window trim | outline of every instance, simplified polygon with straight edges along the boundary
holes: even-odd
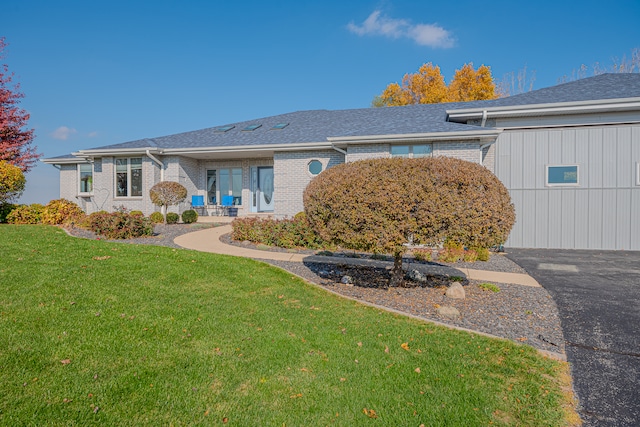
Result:
[[[79,197],[80,196],[84,196],[84,197],[93,195],[93,180],[95,172],[94,170],[93,163],[78,163],[77,166],[77,178],[78,186],[77,188]],[[86,165],[90,166],[91,170],[91,191],[87,192],[85,192],[81,191],[82,178],[81,180],[82,175],[81,166],[83,166]]]
[[[140,159],[141,186],[144,187],[144,161],[143,157],[116,157],[113,162],[114,176],[114,199],[142,199],[144,192],[142,188],[141,189],[141,194],[137,196],[131,195],[132,175],[131,160],[136,159]],[[118,180],[117,176],[118,172],[117,167],[117,160],[126,160],[127,170],[127,195],[118,195]]]
[[[640,161],[639,161],[637,162],[636,163],[636,186],[640,186]]]
[[[580,187],[580,164],[546,164],[545,167],[545,186],[550,187]],[[576,167],[576,183],[549,183],[549,172],[550,168],[554,168],[557,167]]]

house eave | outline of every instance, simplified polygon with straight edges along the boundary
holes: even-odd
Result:
[[[162,150],[161,150],[156,147],[143,147],[141,148],[119,148],[109,149],[105,148],[101,149],[92,149],[80,150],[77,152],[72,153],[72,155],[80,157],[97,157],[106,156],[129,155],[143,155],[149,152],[156,154],[162,154]]]
[[[78,157],[73,157],[75,158],[54,158],[40,159],[40,161],[46,164],[55,165],[75,164],[82,163],[89,163],[86,159]]]
[[[469,120],[478,119],[482,119],[484,113],[489,118],[500,118],[557,115],[580,114],[631,111],[640,109],[640,98],[627,98],[604,100],[596,100],[572,102],[536,104],[509,106],[485,107],[479,107],[468,109],[462,109],[446,110],[447,120],[451,122],[464,123]]]
[[[406,134],[375,135],[331,137],[327,138],[330,142],[335,143],[352,144],[389,142],[394,143],[432,142],[443,141],[481,140],[482,141],[491,140],[497,138],[502,131],[499,129],[487,129],[489,130],[471,131],[441,132]]]

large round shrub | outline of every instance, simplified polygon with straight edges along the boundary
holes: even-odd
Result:
[[[406,252],[408,243],[439,246],[447,239],[470,247],[487,247],[505,242],[514,223],[515,215],[508,191],[495,175],[481,165],[448,157],[411,159],[397,158],[366,160],[339,165],[323,172],[308,185],[304,193],[305,210],[309,223],[323,239],[346,248],[393,255],[395,260],[390,286],[398,286],[402,280],[402,255]]]

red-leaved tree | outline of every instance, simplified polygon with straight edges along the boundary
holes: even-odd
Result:
[[[35,130],[26,128],[30,115],[24,110],[19,107],[20,100],[25,96],[19,90],[19,84],[11,82],[15,74],[9,72],[7,64],[1,64],[0,69],[0,161],[4,160],[18,167],[24,172],[29,171],[41,155],[36,152],[36,147],[32,145]],[[4,36],[0,40],[0,60],[4,59],[3,51],[6,46]]]

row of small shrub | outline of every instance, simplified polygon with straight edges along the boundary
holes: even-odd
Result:
[[[285,248],[294,248],[301,247],[313,249],[323,248],[323,242],[319,237],[311,228],[304,213],[299,213],[292,219],[284,219],[278,220],[270,218],[261,219],[253,217],[243,218],[239,218],[233,221],[232,225],[233,229],[232,236],[233,240],[240,241],[247,241]]]
[[[485,262],[489,260],[490,256],[490,251],[486,248],[464,248],[464,247],[452,244],[445,244],[443,249],[438,250],[437,255],[437,260],[443,262],[452,263],[460,261],[468,262],[483,261]],[[421,261],[432,261],[432,249],[427,249],[417,248],[412,251],[415,259]]]
[[[159,212],[154,212],[150,218],[145,218],[142,211],[128,211],[123,207],[119,208],[114,212],[101,211],[86,215],[78,205],[66,199],[51,200],[47,205],[34,203],[30,205],[16,205],[7,203],[0,205],[0,222],[7,222],[11,224],[42,224],[75,226],[87,229],[105,237],[113,239],[124,239],[153,234],[153,223],[164,223],[165,217]],[[191,209],[182,213],[182,219],[184,223],[192,223],[197,221],[198,217],[197,213]],[[175,213],[169,213],[165,216],[168,224],[176,224],[181,216]]]
[[[81,221],[85,215],[81,208],[76,204],[65,199],[51,200],[47,205],[38,204],[36,203],[29,205],[3,205],[3,216],[5,221],[12,224],[39,224],[56,225]]]

